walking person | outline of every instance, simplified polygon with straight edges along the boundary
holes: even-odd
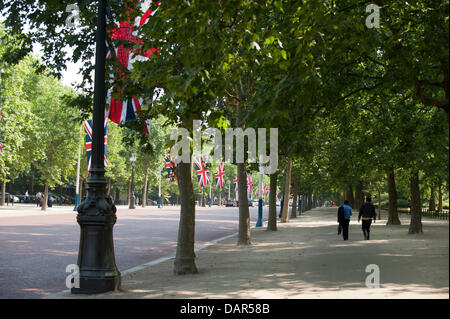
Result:
[[[284,193],[283,196],[281,200],[280,207],[279,218],[283,217],[282,216],[284,204]]]
[[[359,211],[358,220],[359,223],[362,218],[362,229],[364,237],[365,240],[369,240],[370,236],[370,228],[372,221],[372,219],[375,224],[376,216],[375,207],[371,202],[371,197],[367,195],[366,199],[366,203],[364,203],[361,207]]]
[[[343,227],[344,209],[343,205],[342,205],[338,208],[337,221],[339,223],[338,228],[338,234],[339,236],[342,232]]]
[[[39,191],[36,195],[36,199],[37,207],[39,207],[41,203],[42,195],[41,191],[40,193]]]
[[[346,200],[345,199],[343,207],[344,211],[344,215],[342,221],[342,230],[343,238],[344,240],[348,240],[349,227],[350,219],[352,215],[352,208],[348,205],[350,201]]]

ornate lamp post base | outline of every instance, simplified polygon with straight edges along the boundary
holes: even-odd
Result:
[[[78,261],[80,281],[80,288],[71,288],[71,292],[75,294],[93,294],[116,290],[120,289],[121,275],[117,268],[115,261],[113,237],[113,227],[116,221],[116,208],[109,198],[102,195],[100,190],[104,190],[104,181],[89,180],[89,197],[79,205],[77,220],[81,228]]]

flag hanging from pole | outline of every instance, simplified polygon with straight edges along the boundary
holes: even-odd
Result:
[[[251,172],[247,177],[247,190],[250,195],[252,192],[252,188],[253,180]]]
[[[238,178],[237,175],[233,181],[235,190],[237,190],[238,186]]]
[[[142,108],[143,99],[134,96],[130,98],[120,99],[113,95],[123,93],[123,87],[117,87],[114,83],[107,93],[107,104],[109,104],[109,108],[107,111],[107,117],[112,121],[117,124],[126,122],[137,118],[137,112]],[[131,70],[135,61],[141,61],[148,60],[152,54],[160,51],[154,47],[144,52],[124,47],[124,44],[120,45],[112,51],[107,44],[106,50],[108,59],[112,59],[114,54],[119,61],[127,70]],[[141,27],[146,23],[154,11],[148,7],[142,17],[137,17],[133,24],[128,21],[122,21],[117,28],[108,31],[111,40],[117,39],[128,42],[130,44],[141,44],[144,42],[136,38],[135,32],[133,32],[133,25]],[[147,135],[150,132],[151,120],[145,120]],[[120,80],[126,77],[125,72],[118,67],[119,75]],[[159,1],[155,5],[159,5]],[[114,81],[119,80],[115,78]]]
[[[165,158],[166,164],[167,173],[168,173],[169,182],[172,182],[177,181],[176,172],[176,164],[173,160],[175,159],[168,154],[167,154]]]
[[[88,164],[88,170],[92,169],[91,168],[92,143],[92,120],[87,120],[83,123],[86,134],[85,140],[86,144],[86,149]],[[107,150],[107,119],[105,116],[104,121],[104,166],[107,167],[107,158],[106,154]]]
[[[195,164],[197,172],[198,180],[198,186],[201,187],[206,186],[209,182],[209,176],[208,178],[209,169],[205,167],[205,163],[203,161],[203,157],[201,157],[195,159]]]
[[[216,188],[223,188],[224,182],[224,178],[225,174],[224,169],[224,163],[220,163],[218,167],[217,173],[214,175],[216,179]]]

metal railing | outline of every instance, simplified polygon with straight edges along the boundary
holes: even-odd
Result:
[[[441,210],[443,211],[435,210],[430,210],[427,208],[423,208],[421,209],[422,213],[422,216],[425,217],[436,219],[447,220],[449,219],[449,210]],[[410,214],[410,208],[408,208],[407,211],[401,211],[399,212]]]

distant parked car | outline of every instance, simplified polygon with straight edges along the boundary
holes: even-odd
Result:
[[[236,201],[232,200],[229,200],[225,201],[225,206],[228,207],[236,207],[237,205]]]
[[[17,195],[18,199],[19,197],[19,202],[22,203],[36,203],[36,196],[34,195],[27,195],[29,196],[23,195]]]
[[[12,202],[16,203],[20,203],[20,200],[18,196],[11,194],[7,192],[5,192],[5,203],[12,203]],[[0,195],[1,196],[2,196],[1,192]]]

